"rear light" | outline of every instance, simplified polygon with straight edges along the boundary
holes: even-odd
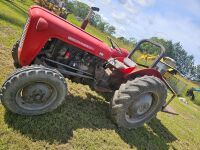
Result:
[[[22,48],[24,41],[27,31],[28,27],[30,23],[30,18],[28,18],[24,27],[24,28],[20,41],[19,48]]]

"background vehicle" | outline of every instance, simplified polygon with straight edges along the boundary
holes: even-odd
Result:
[[[45,8],[53,12],[61,17],[65,19],[67,19],[68,15],[71,14],[71,13],[66,10],[64,1],[56,0],[33,0],[34,2],[40,6]]]

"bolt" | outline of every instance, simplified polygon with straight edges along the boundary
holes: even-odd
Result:
[[[35,99],[36,97],[36,100],[40,100],[41,98],[41,96],[40,95],[36,95]]]

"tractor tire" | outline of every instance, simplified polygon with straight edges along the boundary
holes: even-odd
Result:
[[[18,57],[18,51],[19,43],[19,39],[13,46],[11,53],[12,53],[13,63],[15,67],[15,68],[19,68],[22,66],[19,64]]]
[[[132,128],[136,128],[141,126],[155,116],[156,116],[157,112],[161,110],[163,105],[164,105],[167,95],[167,90],[165,84],[159,79],[155,77],[151,76],[143,76],[145,77],[140,77],[133,80],[127,81],[127,83],[121,85],[119,89],[119,90],[116,91],[112,100],[110,103],[110,108],[111,116],[113,120],[119,127]]]
[[[23,67],[19,69],[7,78],[7,79],[4,83],[0,92],[0,98],[2,103],[5,107],[7,109],[14,113],[22,115],[38,115],[53,111],[54,110],[65,100],[67,93],[67,86],[64,76],[56,70],[51,69],[41,66],[29,66],[27,67]]]

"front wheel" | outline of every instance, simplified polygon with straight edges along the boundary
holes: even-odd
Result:
[[[167,96],[167,92],[165,84],[159,79],[155,77],[151,76],[145,76],[143,77],[137,78],[134,80],[129,81],[126,83],[121,85],[119,89],[115,93],[113,98],[110,104],[111,112],[111,116],[117,125],[122,127],[129,128],[135,128],[141,126],[146,122],[147,122],[156,115],[158,111],[160,111],[164,103]]]
[[[65,97],[67,93],[67,85],[65,80],[63,76],[58,71],[41,66],[30,66],[28,67],[24,67],[20,69],[19,69],[10,76],[9,77],[4,83],[2,87],[0,95],[1,95],[2,104],[9,110],[14,113],[20,114],[23,115],[37,115],[52,111],[53,110],[57,108],[65,99]]]

